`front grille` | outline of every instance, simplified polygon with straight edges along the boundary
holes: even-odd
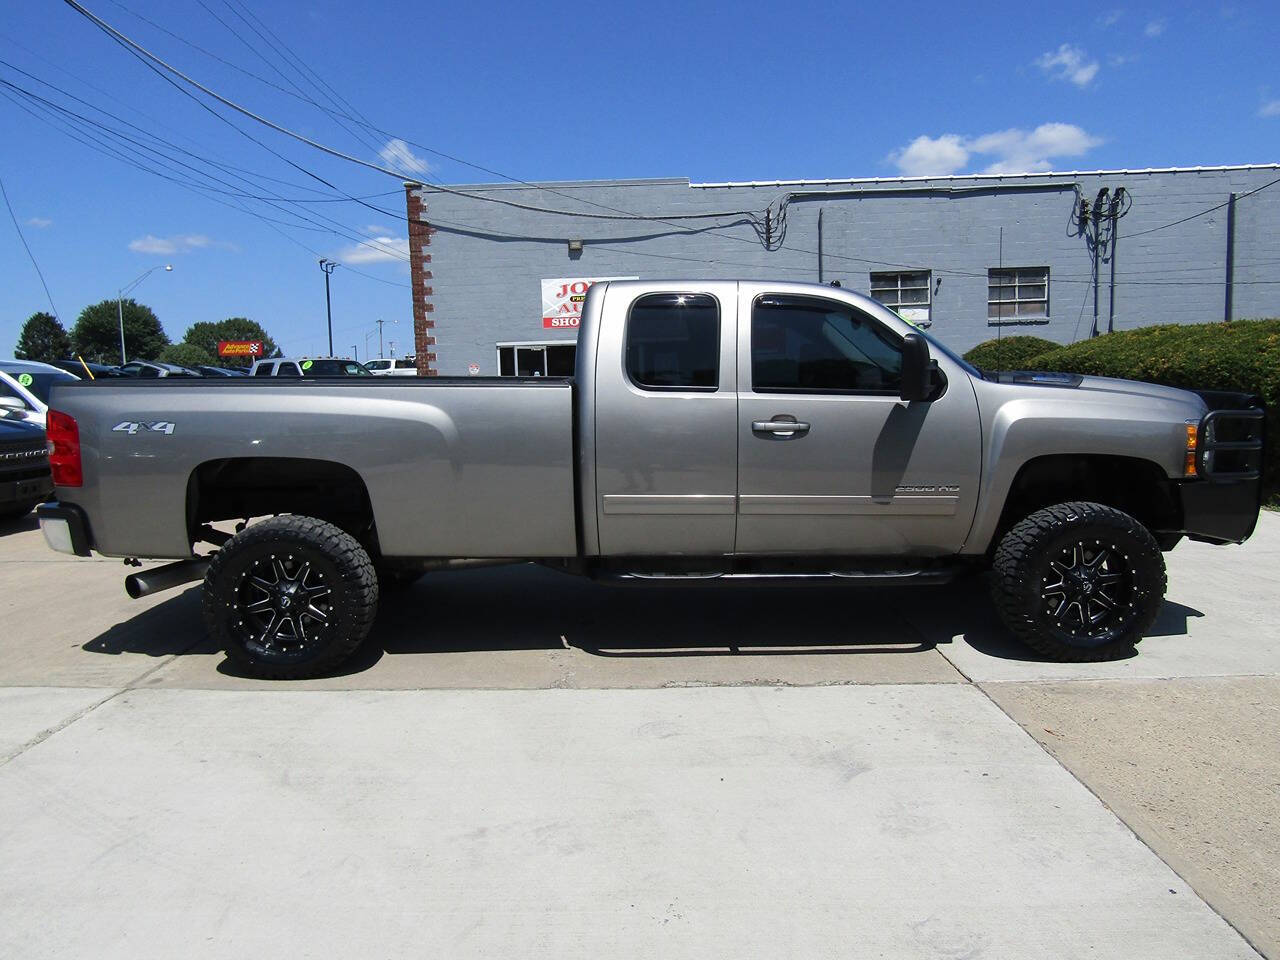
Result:
[[[36,478],[48,474],[49,470],[47,447],[43,445],[24,444],[5,447],[0,447],[0,477],[6,481],[18,481]]]
[[[1257,407],[1249,409],[1215,409],[1206,415],[1199,426],[1199,454],[1201,473],[1211,479],[1226,480],[1255,480],[1260,477],[1263,463],[1265,411]]]

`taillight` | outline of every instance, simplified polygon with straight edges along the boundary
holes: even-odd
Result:
[[[61,487],[81,487],[83,482],[80,441],[77,423],[73,417],[49,408],[46,420],[46,433],[51,447],[49,459],[51,467],[53,483]]]

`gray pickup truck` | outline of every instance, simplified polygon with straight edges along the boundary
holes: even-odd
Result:
[[[823,285],[745,281],[614,282],[593,285],[583,306],[575,378],[166,379],[69,384],[55,386],[48,424],[57,501],[40,507],[41,526],[54,549],[129,558],[180,558],[126,578],[134,596],[204,577],[205,626],[243,669],[270,678],[308,677],[331,670],[361,644],[374,619],[380,589],[436,569],[530,561],[597,578],[663,581],[841,579],[851,584],[936,583],[989,568],[996,606],[1014,634],[1042,654],[1066,660],[1098,660],[1129,652],[1155,618],[1167,584],[1162,556],[1185,536],[1216,543],[1242,542],[1256,526],[1261,487],[1263,409],[1253,397],[1058,374],[982,373],[871,298]]]

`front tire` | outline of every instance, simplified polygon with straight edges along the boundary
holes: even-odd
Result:
[[[1151,533],[1133,517],[1117,509],[1091,502],[1071,502],[1043,508],[1015,525],[1000,542],[993,565],[993,599],[1004,622],[1019,640],[1050,659],[1065,662],[1090,662],[1116,659],[1130,654],[1157,616],[1167,585],[1163,556]]]
[[[361,645],[373,622],[378,600],[378,581],[371,558],[356,539],[330,523],[303,516],[281,515],[250,526],[229,540],[215,556],[205,577],[203,614],[208,633],[223,647],[228,658],[249,674],[266,679],[302,679],[323,675],[341,664]]]

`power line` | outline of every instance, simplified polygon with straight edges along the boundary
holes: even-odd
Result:
[[[53,300],[43,273],[29,245],[26,240],[10,201],[2,178],[0,178],[0,194],[2,194],[16,231],[36,271],[55,317],[60,321],[60,317]]]
[[[1176,226],[1206,215],[1228,206],[1231,201],[1226,201],[1194,214],[1147,230],[1127,234],[1125,239],[1129,240]],[[1240,194],[1234,198],[1238,201],[1262,191],[1280,182],[1280,177],[1254,189]]]
[[[405,173],[354,156],[305,136],[256,113],[204,85],[149,51],[94,14],[76,0],[63,0],[70,6],[93,23],[136,56],[159,67],[227,107],[273,130],[329,155],[402,180]],[[639,220],[653,222],[669,220],[711,219],[732,216],[751,215],[752,211],[686,214],[671,214],[664,217],[628,214],[601,214],[545,208],[504,199],[473,194],[433,182],[432,189],[473,200],[488,202],[541,213],[579,218],[611,220]]]

